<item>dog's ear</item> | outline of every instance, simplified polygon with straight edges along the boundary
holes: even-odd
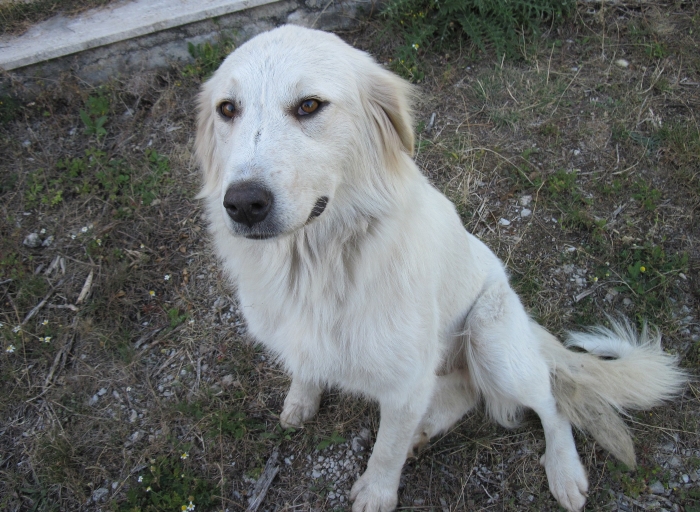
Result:
[[[200,199],[208,196],[218,189],[218,183],[220,175],[214,154],[216,141],[214,131],[214,114],[211,110],[209,88],[205,82],[198,97],[197,106],[197,128],[195,142],[195,155],[201,170],[203,179],[203,186],[195,198]]]
[[[397,153],[402,151],[413,157],[414,145],[414,135],[411,103],[415,93],[411,84],[392,73],[377,66],[370,78],[366,94],[368,108],[377,126],[384,147],[391,159],[395,161],[400,157]]]

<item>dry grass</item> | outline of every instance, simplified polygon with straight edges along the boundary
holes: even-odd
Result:
[[[301,432],[282,432],[277,420],[288,380],[260,349],[249,343],[234,299],[209,252],[199,205],[193,200],[198,180],[192,156],[194,98],[199,80],[178,69],[116,81],[97,91],[64,76],[38,98],[25,99],[21,90],[2,100],[0,180],[0,323],[0,510],[81,510],[178,509],[193,496],[197,509],[242,510],[270,454],[280,452],[280,470],[261,508],[268,510],[344,510],[354,473],[362,470],[366,452],[351,449],[365,428],[375,434],[379,416],[374,405],[333,392],[325,396],[319,417]],[[699,255],[700,139],[696,114],[700,100],[699,15],[686,4],[639,8],[609,7],[603,12],[581,13],[577,23],[527,49],[526,61],[502,64],[489,57],[427,54],[419,113],[419,162],[434,183],[455,201],[466,226],[489,244],[508,264],[515,284],[534,315],[555,332],[605,320],[604,313],[620,311],[633,318],[646,317],[663,329],[665,347],[681,356],[683,366],[697,376],[700,363]],[[477,412],[404,468],[400,492],[401,508],[421,510],[557,510],[538,462],[544,446],[540,426],[532,416],[522,428],[510,432],[489,423]],[[697,382],[674,405],[630,416],[640,463],[639,471],[629,473],[590,440],[580,435],[578,444],[591,481],[589,510],[700,510]],[[387,61],[393,50],[376,26],[370,25],[346,38]],[[348,463],[340,476],[313,477],[319,456]],[[86,134],[81,109],[94,125],[104,110],[106,135]],[[29,248],[22,241],[32,232],[55,239],[48,247]],[[651,494],[648,487],[659,480],[667,489],[662,495]],[[12,332],[45,297],[42,307],[16,332]],[[315,451],[320,442],[329,445],[322,454]]]

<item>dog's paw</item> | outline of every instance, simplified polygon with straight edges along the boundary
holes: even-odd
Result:
[[[571,512],[578,512],[582,510],[587,500],[588,486],[588,482],[585,470],[577,456],[566,460],[560,460],[556,457],[549,457],[545,454],[541,457],[540,462],[545,468],[548,480],[550,491],[562,507]]]
[[[367,471],[356,481],[351,490],[350,499],[354,502],[352,508],[352,512],[390,512],[395,510],[398,501],[397,494],[397,489],[387,486],[383,478],[376,478]]]
[[[300,428],[307,421],[314,417],[319,410],[320,400],[320,396],[312,398],[306,397],[295,397],[291,400],[289,395],[285,401],[282,413],[280,415],[280,423],[283,428]]]
[[[426,432],[421,429],[419,429],[414,436],[410,447],[407,454],[407,458],[415,458],[428,446],[430,438]]]

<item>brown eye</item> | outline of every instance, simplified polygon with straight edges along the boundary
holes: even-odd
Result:
[[[236,113],[236,109],[234,104],[230,102],[224,102],[219,106],[219,110],[222,115],[228,118],[233,118]]]
[[[298,109],[298,115],[302,116],[310,114],[316,111],[320,105],[318,101],[314,99],[308,99],[303,101],[300,105]]]

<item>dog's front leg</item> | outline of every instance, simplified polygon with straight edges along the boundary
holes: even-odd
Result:
[[[302,427],[303,423],[314,417],[318,411],[322,393],[322,388],[317,384],[306,382],[297,377],[293,377],[290,389],[285,399],[282,413],[280,415],[280,422],[283,428],[297,428]]]
[[[431,381],[404,395],[405,399],[397,404],[395,400],[380,401],[381,420],[375,444],[365,472],[352,487],[351,498],[354,502],[352,512],[392,512],[396,507],[398,499],[397,494],[400,476],[413,435],[427,409],[435,379]]]

